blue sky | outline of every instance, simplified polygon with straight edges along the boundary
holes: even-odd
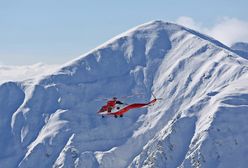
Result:
[[[44,0],[40,1],[28,0],[0,0],[0,64],[13,65],[33,64],[39,62],[51,64],[60,64],[70,60],[96,47],[107,40],[120,33],[140,24],[153,20],[160,20],[177,22],[180,17],[185,16],[193,21],[193,25],[185,23],[190,27],[202,30],[209,29],[205,32],[213,31],[215,26],[225,18],[235,19],[244,23],[248,22],[247,8],[248,4],[248,0],[209,0],[205,1],[197,0],[153,0],[127,0],[123,1],[111,0],[99,1],[101,0]]]

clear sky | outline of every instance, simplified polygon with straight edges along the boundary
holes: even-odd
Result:
[[[191,18],[207,27],[213,26],[220,18],[227,17],[236,18],[248,23],[248,14],[247,10],[248,4],[248,0],[152,0],[73,0],[0,0],[0,64],[13,65],[33,64],[39,62],[51,64],[57,64],[64,63],[96,47],[107,40],[120,33],[140,24],[153,20],[175,21],[182,16],[186,16]]]

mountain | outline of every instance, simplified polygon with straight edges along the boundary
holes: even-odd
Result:
[[[248,43],[240,42],[236,42],[238,43],[234,43],[231,47],[231,49],[235,50],[233,51],[235,52],[239,55],[246,59],[248,59]]]
[[[195,167],[217,167],[221,168],[236,167],[246,167],[248,158],[248,128],[247,124],[248,114],[248,61],[234,53],[231,49],[212,38],[195,31],[176,24],[159,21],[153,21],[134,28],[113,38],[102,45],[62,66],[51,74],[30,80],[3,83],[0,87],[0,165],[7,168],[48,167],[60,168],[65,167],[105,168],[140,167],[178,167],[182,168]],[[162,100],[147,109],[142,109],[130,111],[121,118],[108,117],[103,119],[95,114],[105,102],[95,101],[100,97],[124,96],[141,93],[144,97],[133,97],[126,99],[126,103],[141,102],[149,101],[152,97],[152,93]]]

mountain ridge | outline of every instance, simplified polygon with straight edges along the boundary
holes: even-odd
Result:
[[[99,49],[104,48],[109,45],[110,45],[115,42],[119,39],[126,38],[129,36],[130,36],[136,32],[141,30],[144,31],[145,29],[149,29],[150,25],[152,27],[158,28],[157,27],[161,29],[166,27],[166,26],[170,27],[174,27],[175,30],[184,30],[189,32],[205,40],[209,41],[214,44],[218,46],[226,49],[230,51],[232,51],[231,49],[217,40],[207,35],[203,34],[191,29],[185,27],[176,23],[169,22],[165,22],[161,20],[155,20],[142,24],[130,29],[129,30],[119,34],[95,48],[89,51],[75,59],[63,65],[64,66],[70,65],[70,63],[72,63],[81,59],[82,57],[82,59],[95,52]]]

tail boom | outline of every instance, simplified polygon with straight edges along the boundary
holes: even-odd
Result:
[[[119,111],[112,114],[117,115],[122,115],[128,111],[132,109],[139,108],[143,108],[156,102],[158,100],[156,98],[151,101],[147,103],[137,103],[131,104],[125,107]]]

